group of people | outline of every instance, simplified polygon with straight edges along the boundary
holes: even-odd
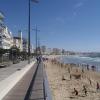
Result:
[[[73,94],[77,96],[79,95],[79,93],[77,89],[75,87],[72,93]],[[83,85],[83,87],[82,91],[84,92],[85,96],[87,96],[87,89],[85,85]],[[100,85],[97,81],[96,86],[97,93],[99,90],[100,92]]]
[[[83,87],[82,91],[84,92],[85,96],[87,96],[87,89],[85,85],[83,85]],[[75,88],[73,89],[75,90],[71,93],[74,94],[77,96],[79,95],[79,93],[77,89]]]
[[[64,63],[59,62],[57,59],[54,58],[54,59],[49,60],[51,61],[51,63],[55,65],[56,64],[57,66],[60,66],[62,68],[62,67],[66,67],[67,68],[68,67],[67,71],[68,70],[68,72],[70,74],[70,80],[72,78],[71,73],[70,73],[72,69],[73,66],[77,66],[77,64],[64,64]],[[95,66],[84,65],[84,66],[82,65],[82,70],[81,71],[82,71],[82,76],[84,73],[86,68],[89,71],[90,70],[90,67],[91,67],[91,69],[94,71],[94,70],[96,70],[96,67]],[[88,95],[88,88],[84,84],[82,88],[82,91],[86,97]],[[72,94],[73,94],[77,96],[80,94],[80,91],[77,90],[75,87],[73,91]],[[96,84],[95,88],[97,92],[100,90],[100,86],[98,82]],[[89,80],[89,85],[92,85],[92,82],[90,78],[88,79]],[[67,80],[65,79],[64,75],[62,76],[62,80]],[[72,65],[69,68],[68,65]],[[78,70],[76,70],[76,74],[78,72]],[[67,67],[66,66],[67,66]]]
[[[40,63],[42,59],[42,56],[38,56],[36,57],[37,63]]]

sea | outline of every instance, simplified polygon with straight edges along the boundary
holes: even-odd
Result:
[[[96,57],[94,58],[90,57],[86,57],[77,55],[74,55],[66,56],[63,55],[57,58],[60,62],[62,62],[67,64],[71,63],[78,64],[82,64],[87,65],[88,64],[90,66],[96,66],[96,68],[99,72],[100,70],[100,57]]]

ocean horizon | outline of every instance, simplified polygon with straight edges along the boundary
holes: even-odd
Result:
[[[88,64],[90,66],[96,66],[96,69],[100,71],[100,57],[93,57],[95,58],[82,56],[75,55],[71,55],[65,56],[63,55],[57,58],[60,62],[62,62],[66,64],[72,63],[77,64],[82,64],[87,65]]]

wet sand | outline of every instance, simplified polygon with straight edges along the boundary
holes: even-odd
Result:
[[[50,87],[52,94],[52,96],[53,100],[100,100],[100,91],[98,92],[97,93],[96,86],[97,82],[99,82],[100,84],[100,72],[96,72],[91,70],[87,71],[89,70],[84,69],[84,73],[83,74],[82,69],[74,65],[75,66],[70,65],[66,65],[65,67],[65,65],[61,66],[57,64],[52,64],[51,61],[47,61],[49,62],[44,62],[45,64],[45,69],[47,74]],[[83,90],[82,92],[83,88],[83,86],[84,84],[87,90],[87,97],[85,94]],[[78,93],[77,97],[76,95],[72,93],[74,88],[76,88],[78,92]],[[76,78],[77,74],[78,75],[82,75],[77,79]],[[69,74],[69,70],[70,68],[70,72]],[[90,81],[91,79],[91,83],[90,85]]]

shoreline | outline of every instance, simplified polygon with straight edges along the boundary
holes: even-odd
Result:
[[[86,69],[94,70],[98,72],[100,72],[100,70],[99,65],[92,64],[88,63],[83,63],[79,62],[81,63],[78,62],[76,63],[72,61],[73,62],[70,62],[62,61],[62,57],[73,57],[71,58],[76,57],[77,57],[75,54],[75,56],[71,55],[69,56],[65,55],[61,56],[63,55],[51,55],[46,57],[49,59],[57,59],[60,63],[69,64],[73,64],[79,67],[86,67],[84,68],[89,67]],[[78,56],[78,57],[82,58],[92,58],[90,57],[83,57],[82,55],[82,57]],[[77,60],[79,60],[79,58],[78,58]],[[60,59],[61,59],[61,60],[60,61]],[[68,58],[68,60],[69,60],[69,59]],[[97,61],[97,63],[98,63],[98,62]]]
[[[84,69],[84,72],[82,72],[82,68],[78,67],[74,65],[66,64],[67,65],[63,64],[62,65],[62,66],[56,63],[52,63],[50,58],[50,60],[46,62],[44,62],[46,67],[45,68],[47,75],[51,91],[52,91],[52,96],[53,100],[100,100],[100,92],[97,92],[96,89],[96,84],[97,82],[100,83],[100,73],[95,71]],[[82,93],[83,85],[85,85],[87,90],[87,96],[85,96],[83,92]],[[78,96],[73,95],[72,93],[74,88],[76,88],[79,94],[78,95]],[[78,79],[75,77],[79,75],[81,75],[81,78],[78,78]],[[72,75],[72,77],[69,76]],[[70,73],[69,71],[70,68]]]

